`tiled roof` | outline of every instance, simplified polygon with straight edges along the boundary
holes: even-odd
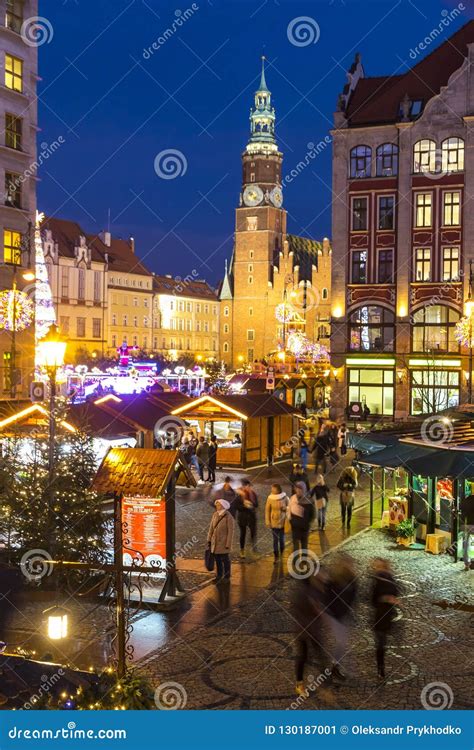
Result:
[[[155,275],[153,285],[154,291],[163,294],[168,294],[176,296],[211,300],[216,301],[217,295],[207,282],[202,280],[192,280],[188,281],[184,279],[179,279],[163,275]]]
[[[135,437],[137,432],[137,427],[124,420],[117,416],[112,415],[104,409],[91,402],[84,404],[74,404],[69,407],[68,416],[68,420],[78,429],[86,431],[95,437],[107,439],[117,439],[123,437]]]
[[[111,238],[111,244],[109,248],[97,235],[88,235],[88,240],[100,248],[101,252],[108,254],[109,264],[109,272],[121,272],[132,273],[141,275],[152,276],[152,274],[134,253],[131,245],[128,241],[118,238]]]
[[[297,414],[298,410],[279,399],[269,394],[251,393],[246,394],[228,395],[207,397],[206,395],[198,399],[190,400],[189,409],[181,411],[179,415],[184,419],[193,412],[195,403],[198,410],[200,401],[203,399],[209,398],[220,403],[224,409],[227,406],[243,415],[247,418]]]
[[[130,448],[111,448],[104,458],[95,478],[92,487],[97,493],[106,494],[118,493],[127,496],[142,496],[152,498],[158,498],[164,491],[167,484],[178,465],[181,470],[186,472],[189,484],[195,484],[190,472],[184,465],[177,450],[161,450]]]
[[[91,244],[86,234],[79,224],[73,221],[55,218],[45,218],[41,226],[42,230],[51,230],[53,239],[58,245],[58,252],[61,257],[75,258],[74,248],[79,245],[79,239],[81,235],[85,237],[92,251],[91,256],[93,261],[104,263],[105,259],[103,254],[100,249],[95,243]]]
[[[304,279],[310,281],[312,278],[312,266],[318,267],[318,256],[323,252],[323,243],[312,239],[293,235],[287,235],[287,238],[290,252],[293,252],[293,266],[299,266],[299,273],[300,279]]]
[[[451,75],[460,68],[467,55],[467,45],[474,42],[474,21],[470,21],[405,73],[401,75],[360,79],[350,99],[346,113],[350,126],[359,127],[365,125],[388,123],[400,121],[400,105],[406,95],[413,101],[421,100],[424,105],[446,85]]]

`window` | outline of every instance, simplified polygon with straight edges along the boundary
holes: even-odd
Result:
[[[249,262],[248,267],[248,273],[253,273],[253,264],[250,264]]]
[[[250,173],[250,181],[251,183],[255,182],[255,173]]]
[[[187,302],[186,305],[186,311],[188,312],[192,312],[192,304],[191,302]]]
[[[93,318],[92,323],[92,332],[93,338],[100,338],[101,336],[101,319],[99,318]]]
[[[417,193],[415,199],[415,227],[430,227],[432,222],[432,193]]]
[[[367,197],[361,198],[353,198],[352,203],[352,231],[367,231]]]
[[[378,230],[393,230],[394,226],[394,212],[395,200],[394,196],[378,196]]]
[[[204,304],[204,312],[205,314],[209,314],[209,306],[208,304]]]
[[[328,298],[328,290],[327,288],[323,288],[322,291],[322,298],[323,300],[327,300]]]
[[[249,259],[251,259],[251,261],[254,257],[254,252],[253,250],[249,250]]]
[[[5,113],[5,145],[10,148],[17,150],[22,150],[22,125],[23,121],[22,118],[10,113]]]
[[[116,335],[112,335],[111,340],[111,346],[114,348],[116,348],[117,344],[117,339]]]
[[[23,88],[23,61],[9,54],[5,54],[5,86],[15,91],[22,92]]]
[[[61,269],[61,300],[69,300],[69,268],[64,266]]]
[[[85,297],[85,270],[83,269],[78,269],[78,300],[80,301],[84,301]]]
[[[388,176],[397,175],[398,171],[398,146],[390,143],[386,143],[377,147],[376,152],[376,176]]]
[[[413,155],[413,173],[436,173],[437,169],[436,158],[436,143],[433,141],[426,138],[415,143]]]
[[[76,333],[78,338],[82,338],[85,337],[86,333],[86,319],[83,317],[78,317],[76,321]]]
[[[133,299],[133,305],[134,307],[138,307],[139,306],[139,302],[138,297],[134,296]]]
[[[201,313],[201,303],[196,303],[196,313]]]
[[[254,360],[254,350],[252,349],[248,349],[247,352],[247,358],[248,362],[253,362]]]
[[[207,333],[209,332],[209,325],[208,321],[205,321],[204,324],[204,332]]]
[[[229,308],[230,307],[226,306],[224,308],[224,316],[227,317],[229,316]]]
[[[15,173],[5,172],[5,205],[17,208],[22,208],[22,199],[21,176]]]
[[[148,327],[149,323],[148,317],[146,316],[144,316],[143,321],[143,325],[145,328]]]
[[[134,327],[138,327],[138,318],[139,317],[135,316],[133,318],[133,325]]]
[[[181,300],[179,300],[178,303],[178,311],[183,312],[184,310],[184,302]]]
[[[18,33],[22,32],[21,31],[23,20],[23,0],[6,0],[6,7],[5,26],[9,29]]]
[[[353,351],[393,351],[395,334],[395,320],[394,313],[385,308],[373,305],[370,305],[359,308],[350,315],[349,334],[349,348]]]
[[[201,330],[201,323],[200,321],[196,321],[196,332],[200,332]]]
[[[148,343],[146,335],[143,339],[143,349],[146,350],[147,350],[148,347]]]
[[[443,195],[443,226],[460,226],[460,191],[454,192],[445,192]]]
[[[367,146],[361,145],[352,149],[350,153],[350,177],[357,178],[370,177],[371,173],[371,149]]]
[[[229,326],[228,324],[224,324],[223,331],[224,334],[228,334],[229,332]]]
[[[253,278],[254,277],[250,276],[248,278],[248,284],[251,285],[253,284]]]
[[[425,282],[431,280],[431,248],[416,248],[415,253],[415,270],[414,277],[416,282]]]
[[[247,329],[247,341],[254,341],[254,337],[255,333],[254,329]]]
[[[22,237],[20,233],[14,230],[4,229],[4,262],[18,265],[21,264],[21,253]]]
[[[318,340],[328,338],[329,336],[328,328],[324,325],[320,325],[319,327],[318,325],[318,331],[317,336]]]
[[[442,352],[459,353],[459,344],[456,339],[454,334],[456,324],[459,320],[460,316],[458,312],[442,305],[427,305],[427,306],[415,312],[413,316],[412,337],[412,352]]]
[[[394,283],[393,274],[393,252],[392,248],[387,250],[379,250],[378,255],[378,283],[385,284],[390,284]]]
[[[464,140],[457,137],[452,137],[443,141],[441,145],[442,153],[442,173],[448,173],[455,172],[464,170]]]
[[[114,312],[111,317],[111,324],[115,326],[116,324],[117,326],[117,316]]]
[[[357,284],[362,284],[367,282],[367,251],[352,251],[352,259],[351,282]]]
[[[228,353],[229,351],[229,345],[226,341],[223,346],[223,349],[224,353]]]
[[[99,303],[101,300],[101,271],[94,271],[94,286],[93,290],[94,300],[95,303]]]
[[[133,346],[138,346],[138,336],[134,335],[136,336],[133,336]]]
[[[253,307],[249,307],[249,312],[248,310],[249,316],[250,317],[254,316],[253,315]]]
[[[360,402],[366,405],[370,410],[371,414],[393,415],[394,405],[394,374],[393,370],[383,369],[356,369],[350,368],[348,371],[348,402]]]
[[[62,334],[67,335],[69,334],[70,328],[70,320],[69,316],[60,316],[59,322],[60,326],[60,330]]]
[[[414,415],[420,414],[435,413],[448,408],[456,407],[459,403],[459,372],[438,369],[433,367],[421,370],[413,370],[411,373],[411,414]]]
[[[186,323],[186,329],[187,331],[191,331],[192,330],[192,326],[191,325],[192,321],[191,320],[187,320]]]
[[[123,317],[123,326],[126,327],[128,326],[128,317],[129,316],[125,315]]]
[[[445,247],[443,250],[443,281],[459,281],[460,261],[460,251],[459,247]]]

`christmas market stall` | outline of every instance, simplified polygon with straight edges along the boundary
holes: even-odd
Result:
[[[208,438],[215,434],[218,441],[217,462],[219,466],[234,466],[245,467],[269,464],[290,459],[299,425],[297,410],[283,401],[269,394],[249,394],[214,396],[208,394],[187,402],[171,412],[172,416],[183,418],[197,437],[204,436]]]

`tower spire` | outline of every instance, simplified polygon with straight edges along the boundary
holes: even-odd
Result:
[[[260,83],[259,87],[255,93],[254,106],[251,110],[250,115],[250,127],[251,133],[249,142],[246,149],[246,153],[274,153],[278,152],[278,148],[275,136],[275,110],[271,103],[271,93],[267,86],[265,75],[265,56],[262,56],[262,65]]]
[[[268,91],[268,90],[265,77],[265,63],[266,57],[262,54],[261,61],[262,59],[262,64],[261,77],[259,91]]]

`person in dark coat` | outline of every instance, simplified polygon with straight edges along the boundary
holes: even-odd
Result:
[[[310,489],[310,484],[308,476],[302,465],[299,463],[294,463],[292,466],[292,470],[289,477],[289,480],[291,484],[291,489],[293,493],[295,491],[295,487],[297,482],[303,482],[306,486],[307,491],[311,490]]]
[[[470,495],[462,499],[460,503],[459,513],[460,519],[460,527],[463,532],[463,557],[465,569],[466,571],[470,570],[470,558],[469,554],[470,542],[470,538],[474,533],[474,495]]]
[[[249,479],[243,479],[237,493],[238,495],[235,505],[237,512],[237,520],[240,531],[240,557],[245,559],[245,545],[247,528],[249,529],[251,540],[253,553],[256,554],[257,534],[257,519],[258,497]]]
[[[357,582],[356,571],[353,559],[349,555],[340,554],[331,567],[325,589],[325,595],[326,613],[329,619],[329,624],[333,635],[334,643],[332,674],[344,680],[345,675],[341,667],[341,662],[347,652],[350,622],[353,618],[354,605],[357,593]]]
[[[295,656],[296,692],[298,696],[307,697],[307,692],[304,683],[304,670],[311,650],[314,653],[319,665],[319,673],[323,673],[324,652],[323,645],[323,624],[325,619],[324,608],[324,575],[320,572],[318,576],[310,576],[300,579],[296,579],[292,585],[291,611],[296,630],[296,652]]]
[[[291,496],[289,506],[288,512],[292,533],[294,552],[308,550],[308,541],[311,524],[314,518],[315,512],[313,504],[310,499],[305,482],[298,481],[295,486],[295,493]]]
[[[216,480],[217,456],[218,444],[216,436],[212,435],[209,446],[208,474],[208,481],[214,483]]]
[[[204,483],[204,469],[206,466],[209,473],[208,467],[209,461],[209,445],[206,439],[202,435],[199,439],[198,444],[196,448],[196,454],[198,462],[199,472],[199,483]]]
[[[380,678],[385,678],[385,655],[388,637],[393,627],[394,608],[398,601],[399,592],[393,576],[389,562],[382,558],[376,558],[372,564],[372,571],[373,577],[372,584],[371,599],[374,615],[373,626],[375,638],[377,671]]]
[[[329,451],[329,441],[327,431],[323,428],[313,442],[311,447],[314,455],[315,472],[325,474],[326,472],[326,461]]]

